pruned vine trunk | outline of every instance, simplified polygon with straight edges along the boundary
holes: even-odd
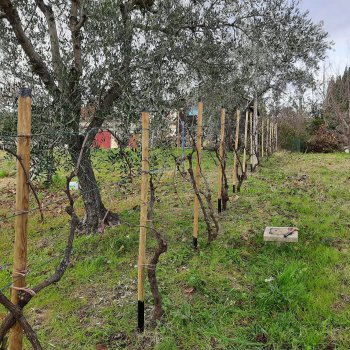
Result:
[[[207,188],[207,192],[206,194],[202,191],[197,188],[193,169],[192,154],[187,156],[188,163],[189,165],[188,172],[190,176],[190,180],[194,191],[199,203],[203,214],[204,220],[206,224],[208,237],[208,243],[212,242],[216,238],[219,231],[218,228],[218,224],[214,213],[214,209],[212,205],[211,196],[210,190],[206,181],[205,182]],[[205,206],[201,195],[203,195],[208,205],[209,215]],[[211,219],[213,222],[215,227],[215,231],[213,233],[213,229]],[[203,173],[202,176],[203,178]]]
[[[154,204],[156,200],[155,193],[155,187],[151,175],[150,182],[150,200],[148,212],[148,219],[150,223],[150,227],[153,232],[154,237],[157,241],[158,245],[150,261],[148,271],[148,277],[154,301],[153,322],[157,321],[163,316],[164,312],[162,306],[162,301],[161,296],[159,292],[158,279],[157,281],[156,271],[157,265],[159,261],[160,255],[166,252],[168,247],[167,242],[160,232],[155,229],[153,221],[154,213]]]

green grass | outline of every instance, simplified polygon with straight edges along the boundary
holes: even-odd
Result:
[[[6,178],[14,175],[15,173],[15,165],[11,158],[8,158],[11,156],[5,156],[5,153],[0,151],[0,179]]]
[[[104,199],[108,206],[120,212],[122,220],[132,224],[107,229],[103,234],[77,237],[71,266],[59,283],[48,288],[33,299],[26,311],[45,349],[96,349],[96,344],[105,344],[110,349],[233,349],[237,350],[270,349],[290,350],[305,349],[350,349],[350,261],[349,257],[350,229],[350,196],[349,186],[350,156],[345,154],[311,155],[278,153],[264,163],[244,184],[238,199],[232,195],[228,210],[220,216],[221,234],[209,247],[206,243],[204,222],[200,223],[200,251],[191,250],[192,214],[193,196],[189,185],[177,177],[178,197],[175,193],[171,173],[157,193],[160,200],[156,203],[155,224],[166,236],[169,247],[168,252],[162,256],[158,268],[158,277],[166,316],[154,329],[147,328],[143,335],[136,334],[137,282],[138,219],[139,181],[125,188],[115,185],[120,178],[117,167],[106,166],[107,155],[94,155],[98,168],[97,177],[101,185]],[[68,222],[64,200],[44,223],[39,223],[37,215],[31,218],[29,228],[29,261],[32,271],[27,278],[29,286],[39,282],[53,271],[64,248],[68,227],[57,229]],[[284,245],[262,242],[263,228],[270,225],[297,226],[300,230],[299,243]],[[13,223],[1,224],[0,235],[1,266],[12,262],[12,249]],[[204,167],[214,195],[217,172],[211,157],[204,153]],[[1,213],[7,213],[13,204],[13,197],[11,193],[0,193]],[[60,173],[52,191],[42,190],[41,196],[60,195],[57,190],[62,186]],[[10,266],[0,270],[0,287],[10,281]],[[151,316],[152,299],[148,284],[146,294],[147,321]],[[149,232],[147,253],[151,255],[155,244],[152,236]],[[49,259],[58,256],[49,265],[41,265]],[[0,316],[5,313],[0,307]]]

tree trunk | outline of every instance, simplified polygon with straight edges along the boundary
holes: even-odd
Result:
[[[102,201],[100,192],[93,169],[91,160],[89,147],[86,147],[83,152],[78,172],[79,187],[84,203],[86,214],[84,222],[84,230],[88,233],[96,232],[101,225],[108,225],[113,226],[119,224],[119,215],[107,210]],[[80,138],[78,142],[78,146],[75,145],[70,147],[70,152],[73,163],[76,167],[83,141],[84,140]]]

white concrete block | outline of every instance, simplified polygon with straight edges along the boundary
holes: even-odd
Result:
[[[298,242],[298,229],[295,227],[266,227],[264,233],[263,237],[264,241],[288,242],[290,243],[297,242]]]

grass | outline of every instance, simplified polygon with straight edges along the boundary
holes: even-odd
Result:
[[[264,162],[258,171],[245,182],[239,196],[231,196],[228,210],[220,216],[222,229],[218,239],[209,246],[205,242],[205,224],[200,223],[200,251],[191,250],[192,210],[193,196],[189,186],[178,177],[177,186],[179,196],[175,195],[171,173],[158,191],[159,201],[156,206],[155,224],[167,237],[169,250],[161,259],[158,269],[158,276],[166,314],[164,321],[141,335],[136,333],[136,294],[138,234],[137,227],[124,225],[107,229],[103,234],[77,237],[72,262],[63,279],[35,297],[26,311],[45,349],[96,349],[97,344],[104,344],[109,349],[252,349],[325,349],[350,350],[350,265],[349,252],[350,198],[349,183],[350,157],[345,154],[313,155],[293,154],[280,152]],[[36,214],[29,222],[29,286],[41,280],[53,271],[64,248],[68,219],[64,212],[65,201],[61,201],[41,224]],[[138,182],[125,188],[117,185],[119,177],[117,168],[109,168],[106,155],[95,154],[95,162],[100,165],[97,175],[105,202],[112,209],[120,212],[122,220],[137,226],[139,193]],[[0,235],[0,272],[1,287],[10,281],[12,256],[13,222],[1,224]],[[269,225],[297,226],[300,230],[299,243],[287,245],[264,243],[262,239],[263,229]],[[14,199],[13,182],[1,188],[3,182],[13,180],[13,173],[0,181],[0,214],[11,214]],[[214,194],[217,172],[211,156],[204,154],[204,167]],[[55,179],[55,188],[40,191],[41,198],[48,203],[60,196],[61,176]],[[151,315],[152,299],[148,285],[146,295],[147,320]],[[148,240],[148,256],[152,253],[155,244],[150,234]],[[13,171],[13,165],[6,160],[6,169]],[[42,265],[48,260],[56,257],[51,263]],[[0,317],[6,311],[0,308]],[[0,158],[1,170],[4,159]]]

